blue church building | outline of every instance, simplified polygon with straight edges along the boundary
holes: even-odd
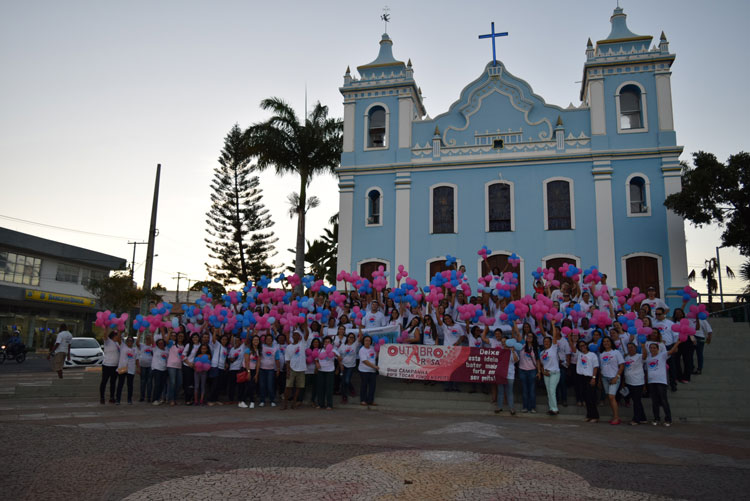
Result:
[[[403,264],[420,283],[428,283],[431,276],[445,268],[446,255],[456,256],[476,288],[476,277],[497,266],[502,269],[513,251],[520,257],[520,294],[533,293],[531,272],[538,267],[559,266],[566,261],[582,268],[594,265],[607,274],[610,287],[654,286],[671,307],[680,302],[677,292],[688,283],[683,219],[662,206],[666,196],[681,189],[680,147],[676,144],[671,97],[671,66],[675,59],[663,32],[657,44],[651,36],[636,35],[628,28],[623,10],[618,7],[611,17],[611,30],[607,38],[587,44],[578,106],[561,107],[546,103],[527,82],[511,73],[500,61],[491,61],[463,90],[447,111],[432,118],[428,117],[410,59],[407,63],[394,59],[390,36],[383,34],[377,59],[357,68],[357,79],[348,68],[340,91],[344,97],[343,151],[338,172],[340,201],[338,270],[354,270],[365,276],[384,264],[393,284],[397,266]],[[484,244],[493,251],[486,263],[476,253]]]

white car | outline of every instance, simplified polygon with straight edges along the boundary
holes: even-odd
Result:
[[[65,359],[64,367],[68,368],[72,367],[101,366],[103,361],[103,350],[96,339],[87,337],[73,337],[70,350],[70,360]]]

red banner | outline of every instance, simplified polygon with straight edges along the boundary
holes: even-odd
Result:
[[[390,377],[417,380],[444,381],[502,384],[506,384],[510,351],[502,349],[404,344],[385,344],[379,351],[378,365],[380,369],[379,374]]]

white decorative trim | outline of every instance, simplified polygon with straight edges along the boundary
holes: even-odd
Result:
[[[433,262],[442,261],[446,261],[446,256],[439,256],[437,257],[431,258],[426,261],[426,273],[425,277],[426,277],[425,283],[429,285],[432,277],[430,275],[430,266]],[[456,271],[462,264],[462,260],[456,257]]]
[[[639,82],[633,81],[627,81],[619,85],[616,90],[615,97],[617,134],[643,133],[648,132],[648,125],[647,104],[645,88]],[[622,129],[620,119],[620,94],[623,87],[628,85],[633,85],[639,88],[641,93],[640,98],[642,127],[635,129]]]
[[[428,232],[433,235],[433,192],[435,188],[445,186],[453,188],[454,192],[454,229],[453,233],[458,234],[458,186],[455,184],[442,182],[444,183],[437,183],[432,185],[428,188],[429,192],[429,225]]]
[[[646,217],[652,215],[651,208],[650,185],[650,180],[644,173],[636,172],[631,174],[627,177],[625,185],[626,193],[626,211],[627,217]],[[635,213],[631,212],[630,187],[630,181],[635,177],[641,177],[644,181],[644,194],[647,212],[641,213]]]
[[[666,212],[667,234],[669,250],[670,272],[670,287],[675,288],[680,288],[688,284],[688,272],[684,226],[684,219],[673,211],[667,208]],[[665,157],[662,161],[663,177],[665,197],[681,191],[681,180],[680,171],[675,167],[678,167],[677,161]],[[665,168],[675,170],[664,170]]]
[[[352,244],[353,208],[354,198],[353,191],[340,191],[339,215],[338,249],[337,262],[337,274],[341,271],[351,272]],[[337,282],[337,288],[343,289],[345,283],[341,282]]]
[[[399,99],[398,135],[399,140],[398,145],[399,148],[408,148],[411,146],[412,130],[412,125],[411,127],[414,112],[413,107],[414,109],[412,98],[407,96],[401,96]]]
[[[365,222],[365,227],[374,227],[383,226],[384,212],[384,196],[383,191],[380,187],[376,186],[370,186],[365,191],[365,210],[364,214]],[[372,224],[368,223],[369,211],[369,193],[374,190],[378,191],[380,195],[380,206],[379,208],[380,212],[379,223],[375,224],[375,223]]]
[[[504,184],[509,185],[510,193],[510,204],[511,216],[510,220],[511,232],[515,231],[515,211],[514,188],[514,183],[511,181],[501,179],[499,180],[492,180],[485,183],[484,197],[485,213],[485,232],[490,232],[489,211],[489,187],[495,184]]]
[[[525,275],[525,261],[523,257],[517,254],[520,260],[519,266],[517,271],[518,275],[519,284],[521,291],[521,296],[524,296],[527,292],[525,287],[526,283],[524,279]],[[505,255],[509,257],[513,254],[513,251],[502,249],[504,250],[494,250],[487,257],[491,257],[495,255]],[[484,260],[480,257],[477,261],[477,272],[476,270],[477,280],[481,275],[482,264]],[[515,268],[511,268],[511,272],[514,272]],[[491,273],[491,268],[488,272]],[[532,287],[533,289],[533,282]]]
[[[664,290],[664,285],[662,256],[657,254],[646,252],[638,252],[621,256],[621,264],[622,288],[627,287],[627,267],[626,265],[627,259],[635,257],[643,256],[655,258],[657,259],[659,286],[659,296],[661,299],[665,299]]]
[[[343,147],[343,152],[353,152],[355,148],[355,132],[356,104],[352,102],[350,103],[345,103],[344,106]]]
[[[670,131],[674,130],[672,99],[670,73],[664,73],[662,74],[656,74],[655,77],[657,100],[657,110],[659,122],[659,131]]]
[[[574,182],[572,178],[562,177],[552,177],[544,180],[543,183],[543,201],[544,223],[544,229],[549,231],[548,218],[547,189],[547,183],[554,181],[567,181],[569,184],[570,206],[571,216],[571,226],[570,230],[575,230],[575,197]],[[553,231],[559,231],[558,229]]]
[[[364,118],[364,138],[363,151],[381,150],[385,150],[389,149],[390,119],[390,111],[388,106],[382,102],[376,102],[371,104],[365,109]],[[385,111],[386,118],[385,119],[385,123],[384,146],[380,147],[368,147],[369,139],[369,114],[371,109],[377,106],[382,107]]]
[[[389,283],[392,283],[392,269],[390,261],[380,258],[367,258],[361,260],[357,262],[355,270],[358,275],[360,272],[360,266],[365,263],[370,262],[376,262],[385,265],[386,277]],[[368,279],[372,283],[372,277],[361,277]]]
[[[410,185],[404,183],[408,178],[401,177],[397,175],[396,182],[400,180],[405,184],[396,184],[395,225],[395,242],[394,257],[396,265],[402,264],[408,267],[410,262],[410,196],[411,192]]]
[[[604,101],[604,83],[602,78],[589,79],[588,90],[588,95],[587,97],[590,111],[591,131],[591,136],[602,135],[606,135],[606,117]]]

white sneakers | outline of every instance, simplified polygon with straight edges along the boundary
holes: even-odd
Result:
[[[161,404],[161,401],[160,400],[156,400],[152,402],[152,405],[157,406]]]
[[[248,407],[250,409],[254,409],[255,407],[255,403],[253,402],[251,402]]]
[[[248,408],[248,406],[245,402],[241,401],[238,403],[238,407],[241,408]]]
[[[278,405],[274,402],[271,402],[271,407],[275,407]]]
[[[259,407],[263,407],[265,406],[265,402],[260,402],[259,405]]]

